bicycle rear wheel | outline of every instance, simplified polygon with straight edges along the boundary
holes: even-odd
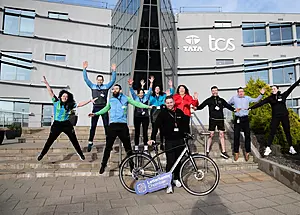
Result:
[[[126,190],[130,192],[135,193],[135,185],[138,181],[143,180],[154,177],[158,174],[158,168],[156,162],[153,160],[151,160],[151,157],[145,154],[141,153],[137,153],[125,158],[122,162],[120,166],[119,173],[119,178],[122,185]]]
[[[193,154],[192,158],[188,157],[184,160],[180,169],[180,179],[185,190],[193,195],[199,196],[203,196],[208,194],[212,192],[217,186],[219,182],[220,176],[218,167],[214,161],[210,158],[203,155],[197,154]],[[194,161],[195,166],[193,165],[192,160]]]

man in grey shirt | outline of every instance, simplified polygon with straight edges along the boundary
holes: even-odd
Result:
[[[252,98],[248,96],[245,96],[244,88],[240,87],[237,90],[237,95],[232,97],[228,102],[228,104],[233,105],[236,109],[240,109],[240,111],[239,112],[235,112],[234,125],[234,160],[237,161],[239,157],[240,135],[241,130],[245,131],[244,132],[245,138],[245,151],[246,149],[245,160],[248,161],[249,159],[249,154],[251,150],[250,128],[248,115],[249,113],[248,107],[249,109],[249,104],[253,102],[257,102],[261,100],[265,92],[265,88],[260,90],[261,95],[260,95],[256,98]]]

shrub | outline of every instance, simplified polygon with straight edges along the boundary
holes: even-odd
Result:
[[[272,116],[271,105],[267,104],[261,107],[250,111],[249,115],[251,130],[256,134],[264,135],[265,142],[267,141],[270,133],[270,124]],[[245,94],[253,98],[259,97],[261,87],[266,89],[263,99],[271,95],[271,87],[264,82],[259,79],[255,81],[252,79],[250,79],[246,86],[245,90]],[[293,145],[300,145],[300,118],[293,110],[289,109],[289,115]],[[273,141],[273,144],[277,144],[282,146],[284,152],[287,150],[288,146],[284,132],[281,124],[278,128],[277,133]],[[250,106],[254,104],[250,104]]]

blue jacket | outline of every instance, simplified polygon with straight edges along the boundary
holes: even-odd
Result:
[[[157,96],[150,95],[152,96],[150,96],[150,100],[149,104],[152,106],[160,106],[164,104],[165,104],[165,99],[167,95],[164,92],[164,94],[157,97]],[[174,95],[175,91],[174,88],[171,88],[170,90],[170,94],[173,95]]]
[[[128,104],[131,104],[136,107],[142,108],[149,109],[149,106],[133,100],[133,99],[122,94],[120,94],[118,98],[113,97],[109,99],[109,101],[107,105],[102,109],[96,113],[94,114],[97,115],[101,115],[110,111],[109,115],[109,119],[110,123],[127,123],[127,116],[128,108]]]
[[[86,68],[85,70],[84,68],[83,73],[84,80],[88,86],[92,91],[92,97],[95,98],[99,98],[95,101],[95,105],[106,105],[107,101],[108,91],[114,84],[116,80],[116,71],[113,71],[112,74],[112,79],[109,83],[100,85],[92,83],[88,78]]]

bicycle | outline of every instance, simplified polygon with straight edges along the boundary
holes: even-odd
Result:
[[[189,193],[193,195],[199,196],[203,196],[208,194],[212,192],[217,186],[219,182],[220,176],[219,168],[215,162],[210,158],[204,155],[196,153],[192,154],[190,150],[188,145],[188,141],[193,138],[190,134],[186,134],[186,137],[184,139],[184,143],[185,147],[180,155],[170,170],[171,174],[177,166],[177,165],[181,165],[179,174],[181,183],[184,189]],[[144,180],[148,178],[152,178],[163,172],[163,169],[160,161],[159,156],[165,152],[158,153],[158,144],[153,144],[155,155],[154,157],[142,152],[135,152],[131,155],[127,157],[121,162],[119,170],[119,178],[122,185],[126,190],[132,193],[135,193],[135,183],[140,180]],[[205,182],[209,182],[209,186],[205,186]],[[167,151],[173,150],[178,147],[174,147]],[[191,186],[195,186],[192,189]],[[183,162],[180,164],[181,160]],[[154,160],[157,159],[157,162]],[[191,180],[195,180],[194,182]]]

